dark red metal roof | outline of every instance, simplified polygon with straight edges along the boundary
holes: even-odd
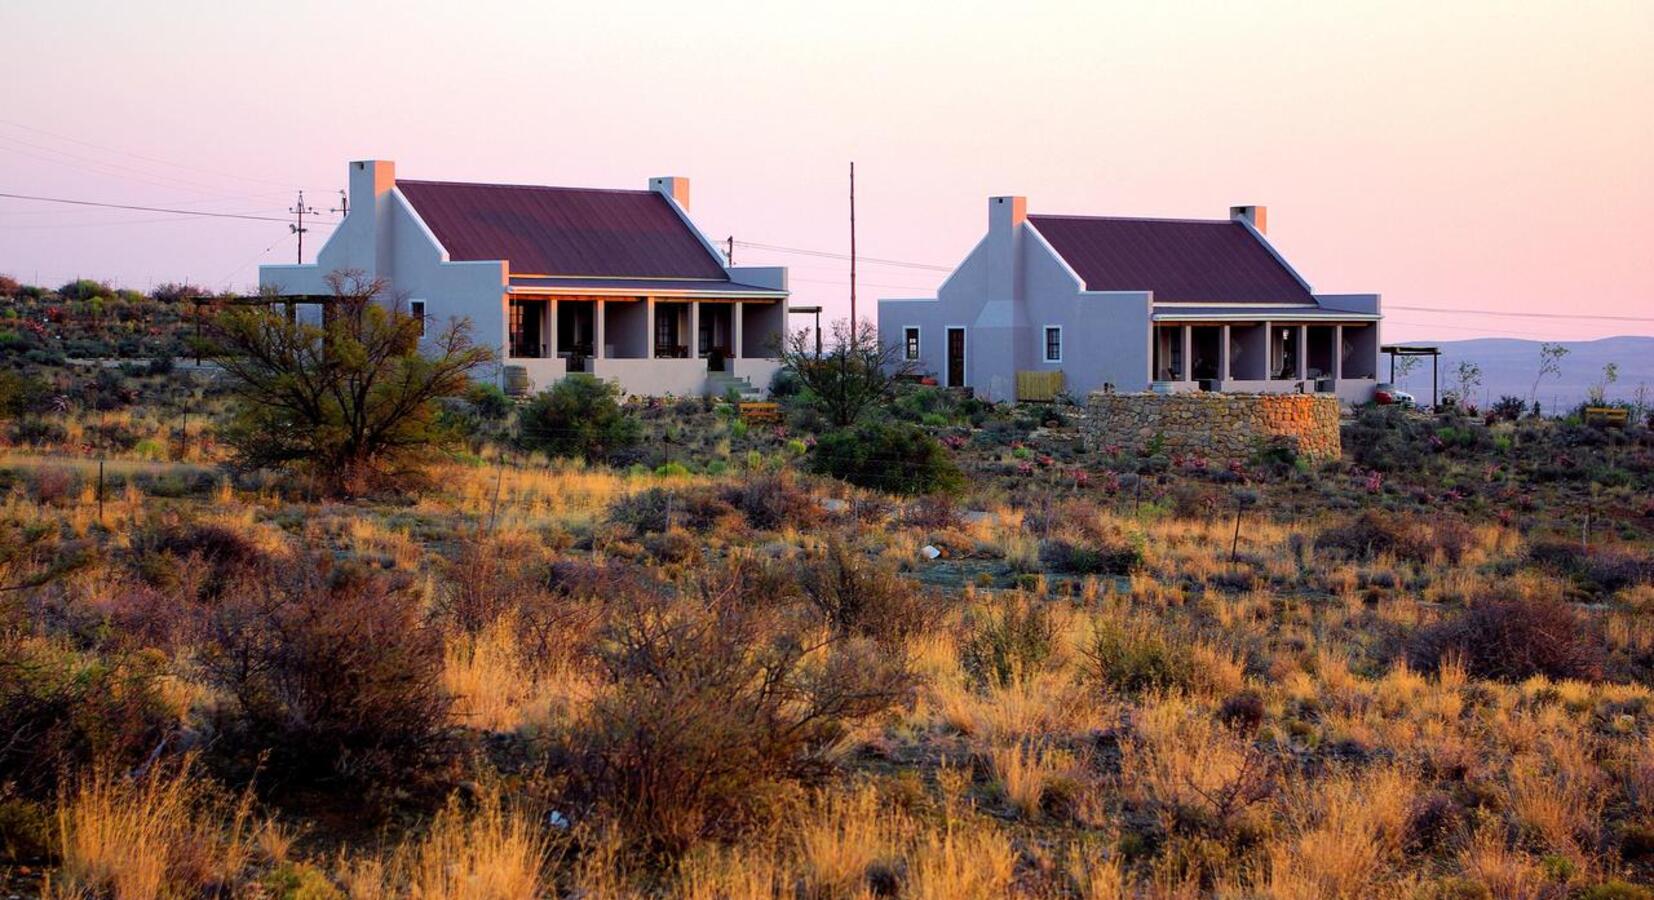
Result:
[[[1314,298],[1280,260],[1242,224],[1230,221],[1031,215],[1027,218],[1083,281],[1088,291],[1153,291],[1155,301],[1315,303]]]
[[[664,197],[655,192],[401,180],[395,183],[454,260],[507,260],[510,273],[599,277],[727,279],[724,268]]]

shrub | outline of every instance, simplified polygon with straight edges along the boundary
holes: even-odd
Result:
[[[740,480],[723,490],[722,500],[744,515],[749,525],[762,530],[777,530],[785,527],[807,529],[820,523],[825,516],[824,510],[812,494],[800,487],[793,476],[784,471],[776,474],[750,476]]]
[[[781,782],[814,780],[832,769],[831,750],[845,734],[847,724],[880,713],[907,694],[912,683],[903,663],[870,642],[840,638],[818,648],[799,628],[808,626],[756,590],[740,565],[702,580],[676,596],[657,589],[611,598],[611,615],[596,644],[595,663],[606,688],[594,703],[583,745],[575,749],[577,785],[592,801],[604,803],[621,824],[621,831],[647,850],[676,855],[701,837],[740,829]]]
[[[915,426],[891,423],[882,423],[834,431],[822,437],[811,455],[812,471],[836,477],[861,486],[898,494],[957,493],[964,488],[964,477],[947,450],[924,430]]]
[[[714,487],[703,485],[678,487],[654,487],[625,496],[611,506],[608,516],[610,522],[623,526],[636,535],[664,532],[672,528],[682,528],[697,532],[705,532],[720,523],[728,524],[730,519],[736,519],[735,526],[739,527],[738,512]]]
[[[973,682],[980,687],[1008,685],[1021,675],[1037,671],[1053,653],[1056,639],[1056,625],[1049,613],[1039,602],[1007,595],[995,606],[969,623],[970,632],[960,650],[961,663]]]
[[[940,599],[888,569],[876,566],[858,555],[841,541],[831,540],[824,553],[804,566],[799,575],[799,582],[807,599],[838,634],[866,637],[885,643],[898,644],[933,627],[942,610]]]
[[[106,283],[91,279],[82,278],[67,283],[58,289],[58,294],[66,300],[79,301],[87,301],[96,298],[111,298],[115,296],[114,289]]]
[[[1173,645],[1159,630],[1147,623],[1100,620],[1093,643],[1086,653],[1094,674],[1104,686],[1129,694],[1187,687],[1194,676],[1188,649]]]
[[[480,383],[472,386],[465,398],[479,417],[489,421],[497,421],[505,418],[511,408],[511,401],[500,387],[491,383]]]
[[[1265,706],[1262,696],[1255,690],[1245,690],[1225,698],[1218,711],[1218,719],[1225,726],[1248,734],[1255,733],[1265,718]]]
[[[450,560],[445,560],[441,568],[446,576],[434,599],[437,614],[468,634],[475,635],[508,613],[522,614],[541,594],[547,579],[547,570],[542,549],[535,541],[516,536],[500,537],[477,535],[461,539]]]
[[[1605,645],[1595,625],[1562,600],[1510,600],[1492,599],[1479,601],[1452,617],[1416,632],[1409,653],[1410,661],[1417,669],[1434,670],[1445,658],[1458,657],[1472,676],[1516,683],[1532,676],[1592,680],[1601,679]]]
[[[1143,565],[1143,553],[1139,547],[1125,543],[1085,546],[1058,539],[1048,539],[1040,544],[1040,561],[1051,570],[1065,574],[1082,575],[1126,575]]]
[[[1572,540],[1540,540],[1533,543],[1528,552],[1530,560],[1561,575],[1572,578],[1585,589],[1599,596],[1610,595],[1636,584],[1654,582],[1654,560],[1646,555],[1610,547],[1597,547],[1585,552]]]
[[[0,418],[14,418],[28,413],[41,411],[46,405],[50,392],[50,386],[40,379],[7,370],[0,370]]]
[[[1419,562],[1430,562],[1439,547],[1451,563],[1457,564],[1472,540],[1470,529],[1457,519],[1442,519],[1433,523],[1375,509],[1364,511],[1350,521],[1322,532],[1315,539],[1315,549],[1330,551],[1351,559],[1366,561],[1388,554],[1398,559]]]
[[[57,642],[35,637],[10,637],[0,640],[0,733],[7,737],[0,745],[0,773],[26,795],[37,798],[49,796],[61,768],[73,769],[98,762],[122,766],[136,765],[175,729],[181,712],[165,699],[161,681],[166,673],[165,658],[154,651],[103,657],[77,652]]]
[[[1489,408],[1489,413],[1494,419],[1513,422],[1519,420],[1526,410],[1526,403],[1521,397],[1510,395],[1503,395]]]
[[[236,699],[236,719],[230,722],[233,737],[251,752],[269,751],[271,768],[304,779],[344,778],[373,780],[420,771],[447,749],[447,715],[451,700],[441,686],[442,642],[440,633],[422,621],[420,594],[403,578],[354,568],[328,571],[311,559],[287,567],[261,587],[223,601],[210,615],[202,663],[210,680]]]
[[[640,424],[619,404],[620,390],[616,384],[588,376],[574,375],[562,379],[550,389],[535,396],[519,411],[519,442],[525,449],[542,451],[553,457],[576,457],[596,462],[607,459],[611,454],[636,444],[641,436]]]

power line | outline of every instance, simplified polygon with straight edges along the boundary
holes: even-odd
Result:
[[[94,143],[10,120],[0,119],[0,124],[3,124],[99,150],[176,168],[194,171],[218,177],[277,186],[287,189],[293,189],[294,184],[239,174],[221,172],[110,147]]]
[[[852,257],[847,254],[801,248],[788,247],[736,240],[735,245],[755,249],[848,261]],[[882,265],[948,272],[953,271],[952,267],[934,265],[908,261],[868,257],[857,254],[856,259],[859,263],[873,263]]]
[[[247,220],[279,222],[290,225],[288,219],[269,216],[220,212],[198,211],[137,205],[122,204],[0,192],[0,198],[5,198],[83,206],[152,212],[167,213],[181,216],[227,218]],[[324,224],[338,224],[335,220]]]
[[[1647,323],[1654,323],[1654,317],[1645,317],[1587,314],[1571,314],[1525,312],[1460,308],[1448,308],[1402,305],[1385,305],[1384,310],[1395,310],[1453,314],[1485,315],[1527,318],[1569,320],[1590,320]]]

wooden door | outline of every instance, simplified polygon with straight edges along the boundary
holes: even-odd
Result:
[[[946,377],[946,387],[963,387],[965,383],[966,330],[962,328],[947,328],[946,361],[947,368]]]

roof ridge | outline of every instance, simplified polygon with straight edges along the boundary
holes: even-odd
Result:
[[[1031,213],[1027,214],[1029,219],[1038,218],[1130,222],[1164,222],[1168,223],[1225,225],[1236,224],[1234,219],[1216,219],[1134,216],[1119,216],[1049,213]]]
[[[517,184],[510,183],[459,181],[397,178],[395,184],[410,184],[452,187],[480,187],[522,190],[583,192],[643,195],[657,194],[658,192],[648,189],[633,189],[552,185]]]

